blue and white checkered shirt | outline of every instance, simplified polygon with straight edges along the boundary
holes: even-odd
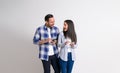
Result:
[[[39,57],[40,59],[48,61],[49,57],[48,53],[49,51],[49,46],[48,48],[49,44],[50,43],[45,43],[41,45],[39,43],[40,40],[48,39],[49,37],[48,30],[46,25],[44,25],[42,26],[37,28],[37,29],[34,36],[33,41],[34,44],[38,44],[39,46]],[[51,35],[52,40],[53,39],[57,39],[59,34],[59,29],[57,27],[53,26],[51,29],[51,34],[50,32]],[[53,45],[53,50],[55,55],[57,56],[58,54],[58,50],[57,45]]]

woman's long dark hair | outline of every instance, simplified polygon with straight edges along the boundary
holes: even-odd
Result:
[[[69,37],[72,41],[73,43],[74,41],[76,45],[77,41],[77,38],[75,30],[73,21],[71,20],[65,20],[64,23],[65,21],[68,25],[68,30],[66,31],[63,30],[63,31],[65,38]]]

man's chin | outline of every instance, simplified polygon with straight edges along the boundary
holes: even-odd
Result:
[[[51,27],[51,28],[55,25],[53,25],[49,27]]]

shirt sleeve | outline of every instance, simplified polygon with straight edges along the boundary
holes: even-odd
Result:
[[[58,37],[58,47],[61,48],[65,47],[65,44],[62,40],[62,36],[63,38],[62,33],[60,33]]]
[[[40,29],[38,28],[35,33],[33,39],[33,43],[39,45],[39,44],[40,36],[41,38],[39,31],[40,33]]]

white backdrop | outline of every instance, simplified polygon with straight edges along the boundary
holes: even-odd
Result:
[[[62,29],[64,20],[68,19],[72,19],[74,21],[78,39],[78,47],[76,50],[76,55],[77,59],[74,64],[73,73],[120,73],[120,20],[120,1],[118,0],[0,0],[0,73],[43,73],[43,69],[42,66],[41,61],[38,57],[38,46],[33,45],[32,41],[33,37],[34,34],[37,27],[44,24],[44,16],[49,13],[53,14],[56,20],[55,21],[55,25],[59,27],[61,31]]]

